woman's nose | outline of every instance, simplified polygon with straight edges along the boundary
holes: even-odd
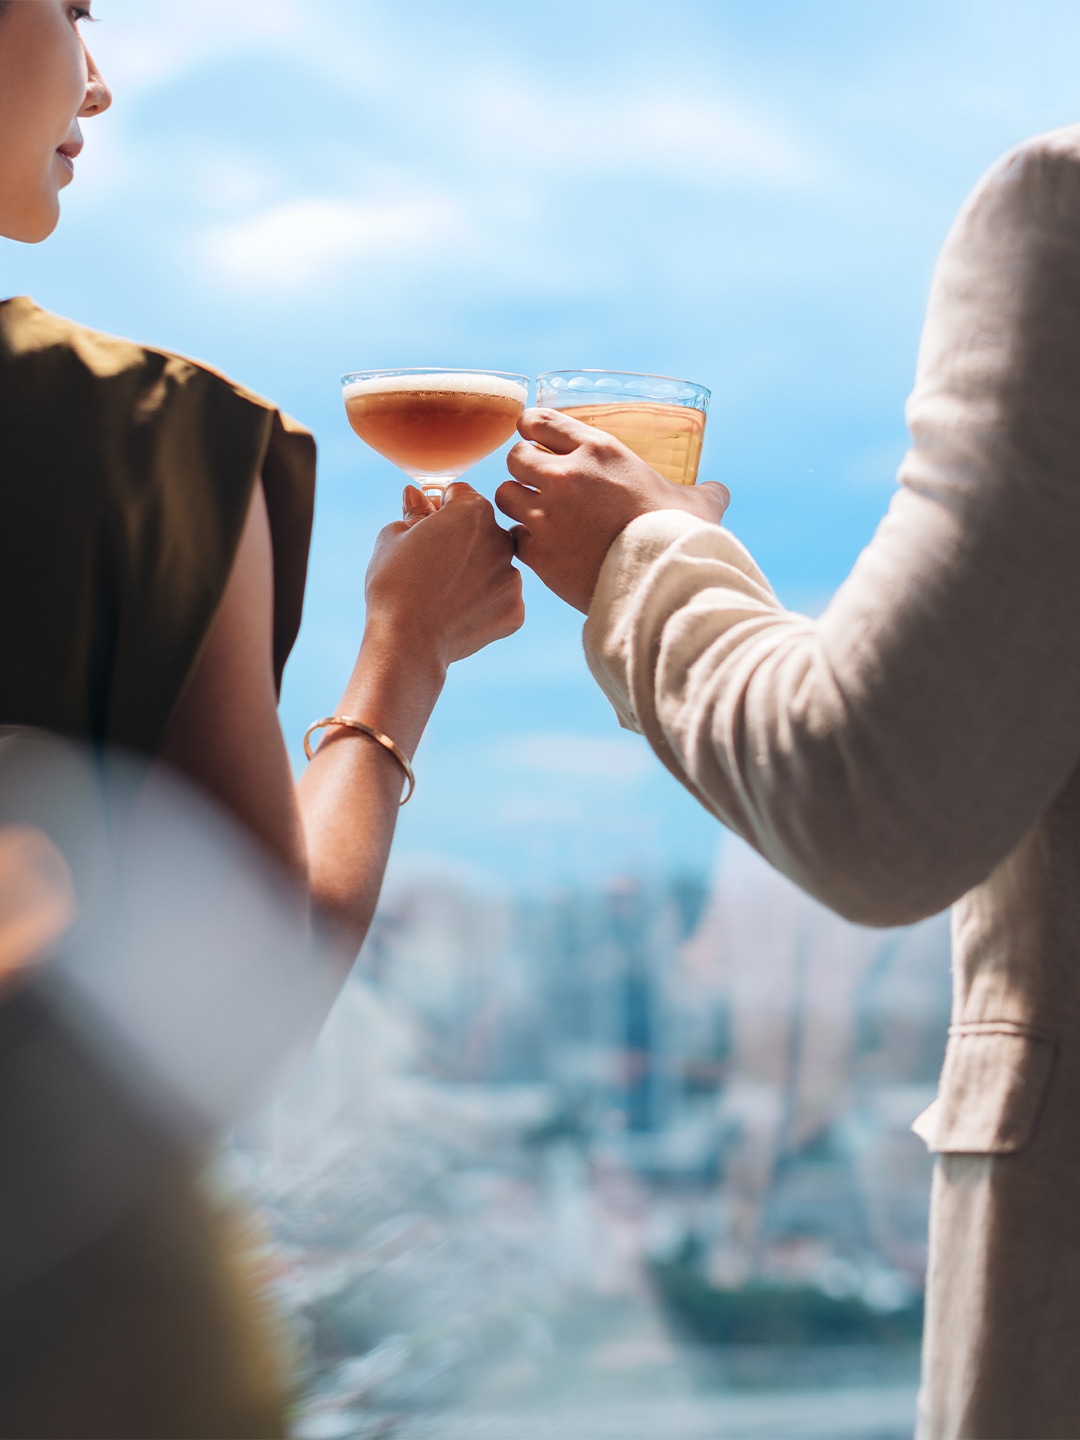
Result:
[[[113,97],[109,87],[101,75],[93,58],[85,48],[88,76],[88,81],[85,101],[79,112],[79,117],[88,117],[100,114],[111,106]]]

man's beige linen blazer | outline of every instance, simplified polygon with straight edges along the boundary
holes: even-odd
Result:
[[[639,517],[611,547],[584,631],[588,662],[625,725],[642,731],[669,769],[710,810],[807,891],[861,924],[900,925],[953,905],[954,1014],[938,1098],[919,1130],[936,1153],[920,1436],[1016,1439],[1080,1436],[1080,125],[1033,140],[1002,158],[977,188],[954,225],[937,266],[908,416],[912,440],[889,511],[848,579],[817,621],[784,610],[746,550],[726,531],[675,511]]]

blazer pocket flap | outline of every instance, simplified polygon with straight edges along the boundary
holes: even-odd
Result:
[[[933,1106],[918,1119],[915,1128],[931,1150],[938,1153],[1010,1154],[1021,1150],[1031,1139],[1053,1064],[1055,1045],[1050,1039],[1009,1025],[978,1024],[953,1027],[949,1036],[938,1097]]]

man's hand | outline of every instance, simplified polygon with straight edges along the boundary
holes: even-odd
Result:
[[[618,440],[555,410],[529,409],[517,427],[524,439],[538,444],[517,443],[506,459],[513,479],[502,484],[496,494],[496,505],[517,524],[512,528],[520,558],[534,570],[552,591],[587,614],[603,561],[613,541],[632,520],[649,511],[680,509],[719,524],[730,500],[726,487],[713,481],[690,487],[671,484]]]

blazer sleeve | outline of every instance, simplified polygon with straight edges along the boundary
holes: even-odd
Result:
[[[583,637],[590,666],[625,724],[642,730],[663,761],[699,800],[805,889],[854,921],[888,926],[939,911],[984,879],[1026,833],[1071,775],[1080,751],[1080,126],[1028,142],[998,163],[968,200],[947,240],[936,271],[908,415],[912,441],[889,512],[824,614],[816,622],[785,610],[744,548],[725,530],[672,511],[642,516],[617,539],[605,562]]]

